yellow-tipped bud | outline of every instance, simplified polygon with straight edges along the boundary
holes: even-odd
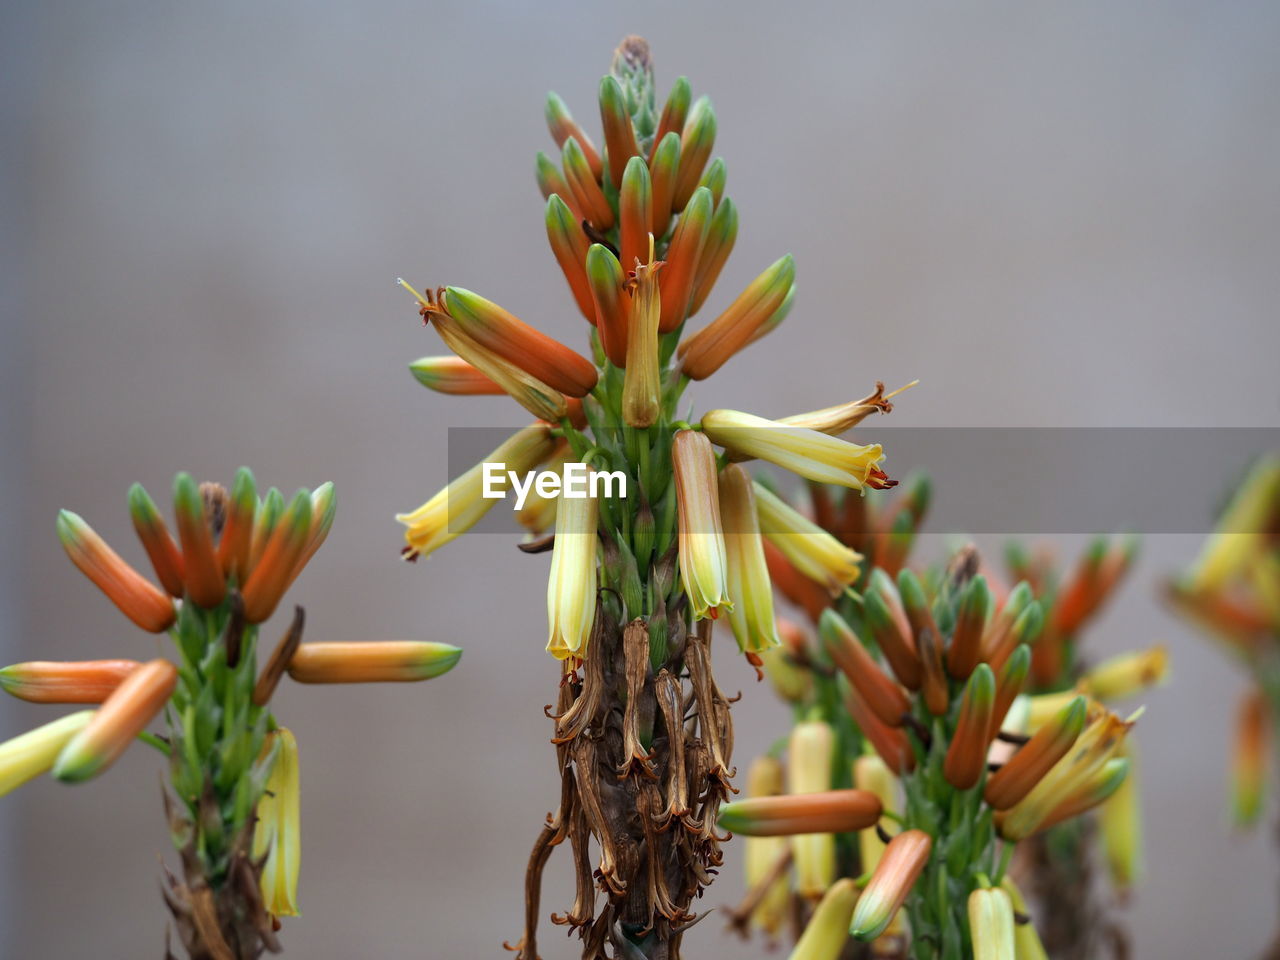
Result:
[[[720,509],[715,455],[707,438],[691,429],[676,432],[672,447],[672,459],[677,494],[679,562],[682,583],[695,619],[716,618],[722,608],[727,609],[733,605],[728,589],[727,560]]]
[[[1118,891],[1127,891],[1140,881],[1142,872],[1142,820],[1138,788],[1138,778],[1133,744],[1126,742],[1124,752],[1129,762],[1129,770],[1114,794],[1101,804],[1099,821],[1106,858],[1113,885]]]
[[[556,659],[585,658],[595,614],[597,585],[598,501],[593,497],[570,498],[562,494],[557,509],[555,538],[547,594],[549,629],[547,649]]]
[[[0,744],[0,797],[50,770],[67,743],[85,728],[95,715],[95,711],[83,710],[58,719]]]
[[[430,356],[420,358],[410,364],[410,370],[415,379],[424,386],[437,392],[450,395],[501,395],[506,392],[495,382],[467,361],[455,356]]]
[[[795,724],[789,739],[787,765],[788,793],[793,794],[820,794],[831,790],[833,753],[835,748],[834,733],[828,724],[817,721]],[[835,834],[825,832],[796,835],[792,839],[796,891],[802,896],[816,900],[823,895],[835,879],[836,863]]]
[[[263,753],[275,753],[263,795],[258,803],[253,842],[253,856],[257,859],[265,858],[260,881],[264,908],[274,917],[299,915],[297,889],[300,864],[300,777],[297,742],[292,732],[283,727],[268,735]]]

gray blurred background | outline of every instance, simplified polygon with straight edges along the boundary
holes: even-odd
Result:
[[[443,351],[393,278],[473,287],[572,343],[586,333],[546,246],[531,157],[550,143],[542,122],[542,92],[557,89],[594,132],[594,87],[625,32],[652,40],[661,90],[680,72],[714,99],[742,232],[712,310],[784,250],[798,257],[801,297],[785,328],[690,393],[694,403],[781,415],[861,395],[875,381],[923,380],[892,416],[902,426],[1276,426],[1280,223],[1280,7],[1268,3],[872,4],[562,3],[7,3],[0,15],[4,264],[0,423],[0,661],[147,655],[155,650],[67,563],[52,532],[57,508],[75,508],[135,562],[124,492],[137,479],[164,499],[175,469],[226,482],[241,462],[284,490],[334,479],[341,504],[332,537],[295,589],[313,639],[433,638],[466,647],[460,667],[426,686],[281,689],[277,713],[299,734],[304,775],[303,917],[284,931],[290,957],[502,957],[501,939],[518,937],[527,849],[557,793],[542,706],[552,700],[558,669],[543,652],[546,558],[518,555],[511,537],[467,536],[417,567],[400,564],[394,512],[415,506],[446,482],[446,428],[523,424],[507,401],[429,396],[404,369],[415,356]],[[1242,681],[1230,665],[1155,603],[1154,582],[1191,558],[1196,537],[1150,536],[1129,588],[1093,631],[1098,653],[1164,640],[1174,649],[1174,682],[1150,696],[1141,731],[1149,877],[1126,913],[1140,957],[1251,956],[1270,935],[1280,874],[1269,830],[1237,836],[1226,826],[1224,777],[1231,716]],[[74,789],[41,779],[0,802],[0,956],[17,958],[146,957],[162,953],[157,856],[168,855],[155,754],[139,746],[98,782]],[[722,686],[748,691],[737,716],[740,765],[780,733],[786,715],[737,658],[721,657]],[[762,946],[731,943],[714,916],[689,937],[688,956],[764,956]],[[0,737],[52,718],[57,709],[0,702]],[[730,903],[741,891],[734,845],[707,905]],[[553,861],[545,912],[569,905],[567,855]],[[576,955],[548,925],[541,949],[547,960]],[[1063,475],[1020,477],[1020,483],[1071,485]]]

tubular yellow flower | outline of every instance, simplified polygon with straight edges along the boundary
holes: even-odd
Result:
[[[483,497],[485,463],[506,463],[506,470],[522,474],[534,469],[551,455],[556,446],[547,423],[538,422],[518,432],[498,447],[483,461],[455,480],[415,511],[397,515],[395,520],[407,526],[405,556],[410,559],[429,554],[473,527],[497,501]],[[504,477],[496,484],[503,489],[508,481]]]
[[[744,841],[745,886],[750,891],[765,881],[781,857],[787,852],[788,841],[781,837],[747,837]],[[789,893],[787,877],[784,873],[771,884],[760,899],[750,918],[752,924],[771,936],[776,934],[786,919],[789,903]],[[783,791],[784,774],[781,762],[777,758],[762,754],[751,763],[747,779],[747,793],[750,798],[767,797],[779,794]]]
[[[973,890],[968,899],[968,912],[974,960],[1016,960],[1013,907],[1009,895],[1001,888],[987,888]]]
[[[873,754],[857,757],[853,767],[853,781],[856,788],[871,793],[879,799],[883,811],[896,812],[898,807],[897,794],[897,779],[880,756]],[[864,829],[859,832],[860,865],[863,872],[874,872],[882,858],[886,845],[875,830]]]
[[[409,368],[415,379],[424,386],[439,393],[454,395],[501,395],[505,393],[502,387],[464,359],[456,356],[427,356],[414,361]]]
[[[789,737],[787,766],[788,792],[793,795],[820,794],[831,790],[834,733],[828,724],[818,721],[795,724]],[[822,896],[835,879],[836,839],[831,832],[825,831],[793,836],[792,845],[796,891],[802,896],[816,900]],[[721,808],[722,812],[732,805]]]
[[[533,536],[539,536],[555,527],[559,496],[543,496],[538,492],[536,484],[531,484],[528,489],[524,506],[516,511],[516,520]],[[562,475],[564,466],[570,459],[572,454],[566,442],[562,441],[559,445],[556,453],[543,465],[543,469]]]
[[[702,416],[701,425],[709,439],[730,453],[766,460],[811,480],[861,490],[865,485],[877,488],[891,485],[877,467],[884,457],[880,444],[861,446],[805,428],[784,426],[763,418],[732,410],[712,410]]]
[[[1132,724],[1105,710],[1088,726],[1062,758],[1056,762],[1026,795],[997,817],[997,828],[1006,840],[1017,841],[1037,831],[1099,803],[1118,787],[1128,763],[1116,757]]]
[[[137,667],[108,697],[94,714],[92,720],[70,740],[59,754],[53,768],[53,776],[66,782],[80,782],[100,774],[114,762],[167,703],[177,683],[178,675],[176,667],[167,660],[157,659]]]
[[[144,630],[155,633],[165,631],[176,620],[176,612],[171,598],[143,577],[112,550],[106,543],[80,516],[63,509],[57,518],[57,534],[70,559],[127,617]]]
[[[564,395],[518,366],[464,333],[461,326],[446,310],[441,302],[441,291],[429,297],[423,295],[401,278],[399,283],[419,301],[421,315],[434,326],[440,337],[451,350],[497,384],[514,400],[540,419],[555,422],[566,414],[568,405]],[[586,291],[588,317],[595,317],[588,289]],[[584,239],[581,253],[585,259],[586,245]],[[585,271],[582,281],[585,288]]]
[[[875,391],[864,398],[806,413],[782,417],[778,422],[786,425],[803,427],[834,436],[842,435],[872,414],[891,412],[893,407],[892,398],[916,385],[919,381],[913,381],[888,395],[884,395],[884,383],[877,382]]]
[[[757,481],[754,490],[760,531],[800,573],[824,587],[834,598],[858,578],[862,556],[844,545],[833,536],[792,508]]]
[[[1280,457],[1273,456],[1265,458],[1255,465],[1237,491],[1220,520],[1216,531],[1207,541],[1190,577],[1190,585],[1193,589],[1211,591],[1219,588],[1243,571],[1267,548],[1267,521],[1273,521],[1280,504]]]
[[[1086,698],[1077,695],[1055,715],[1054,719],[1040,728],[1001,769],[991,776],[984,791],[984,799],[994,810],[1006,810],[1023,799],[1067,753],[1076,742],[1085,726],[1087,709]]]
[[[729,465],[719,475],[719,491],[727,565],[727,585],[733,605],[729,612],[729,622],[741,651],[759,653],[779,645],[773,606],[772,588],[763,550],[752,487],[752,480],[743,468],[737,465]]]
[[[447,643],[419,641],[377,641],[373,642],[333,642],[300,644],[288,664],[289,675],[295,682],[323,684],[379,682],[414,682],[433,678],[448,672],[459,661],[462,650]]]
[[[797,664],[786,644],[760,652],[761,666],[778,696],[785,701],[794,705],[802,704],[808,697],[811,691],[812,681],[810,672]],[[784,621],[778,621],[776,625],[776,633],[781,634],[784,628]]]
[[[892,838],[856,905],[851,921],[850,934],[861,941],[873,940],[885,931],[894,918],[929,859],[932,848],[932,841],[928,834],[920,830],[905,830]]]
[[[549,629],[547,649],[555,658],[563,660],[571,656],[582,660],[588,654],[587,645],[595,616],[597,583],[598,502],[594,497],[570,498],[562,496],[557,511],[553,554],[547,594]]]
[[[1034,923],[1015,923],[1014,934],[1016,960],[1048,960],[1048,956],[1042,944]],[[1025,899],[1011,877],[1006,874],[1000,886],[1008,894],[1014,911],[1024,916],[1030,915]]]
[[[164,588],[171,596],[180,598],[183,594],[183,562],[181,554],[173,540],[154,502],[140,483],[135,483],[130,489],[128,496],[129,507],[135,530],[147,553],[157,577]]]
[[[790,955],[788,960],[839,960],[849,937],[849,923],[859,896],[856,886],[851,879],[843,878],[834,883],[827,891],[818,905]]]
[[[656,422],[660,410],[661,394],[658,324],[660,319],[661,301],[658,279],[662,261],[654,262],[651,239],[648,263],[635,265],[629,317],[627,325],[626,368],[623,385],[622,414],[624,423],[635,428],[645,428]]]
[[[1099,822],[1107,862],[1113,885],[1119,892],[1127,891],[1140,881],[1142,870],[1142,821],[1138,790],[1138,779],[1133,744],[1126,742],[1123,753],[1129,761],[1129,770],[1117,790],[1101,805]]]
[[[258,803],[253,842],[253,855],[256,860],[265,857],[260,882],[265,910],[274,917],[299,916],[297,891],[300,863],[300,778],[297,742],[291,731],[283,727],[270,734],[264,747],[264,754],[274,752],[274,758],[263,794]]]
[[[691,430],[681,430],[673,437],[672,460],[677,494],[678,520],[679,567],[685,592],[695,619],[716,618],[722,608],[728,610],[733,604],[728,590],[726,553],[720,511],[716,465],[714,453],[706,436]]]
[[[1150,687],[1164,683],[1168,676],[1168,654],[1165,646],[1157,645],[1147,650],[1123,654],[1105,661],[1085,674],[1081,682],[1093,697],[1107,701],[1125,698]]]
[[[85,728],[95,715],[95,711],[83,710],[58,719],[0,744],[0,797],[51,769],[55,761],[68,742]]]
[[[77,662],[31,662],[15,664],[0,670],[0,689],[22,700],[40,703],[101,703],[141,664],[132,660],[102,660]]]
[[[1237,715],[1231,767],[1231,794],[1233,819],[1237,825],[1245,826],[1254,823],[1262,811],[1268,773],[1270,714],[1265,696],[1261,690],[1254,688],[1241,699]]]

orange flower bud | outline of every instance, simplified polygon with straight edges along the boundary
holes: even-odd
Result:
[[[833,608],[823,612],[819,625],[819,633],[827,654],[862,697],[866,704],[884,724],[893,727],[902,725],[904,715],[910,712],[910,702],[901,688],[885,674],[847,624]]]
[[[716,119],[710,99],[704,95],[696,101],[690,110],[682,131],[679,169],[672,198],[672,210],[677,211],[683,210],[693,194],[713,149],[716,132]]]
[[[666,254],[666,267],[660,277],[661,305],[660,333],[667,333],[678,328],[686,318],[697,268],[713,215],[713,203],[710,192],[700,187],[694,194],[679,220]]]
[[[217,550],[219,565],[225,577],[235,576],[241,586],[248,575],[257,502],[256,485],[252,473],[245,466],[237,471],[228,500],[226,517]]]
[[[581,219],[581,212],[575,209],[572,194],[558,167],[554,163],[544,152],[539,151],[536,156],[535,175],[544,200],[549,200],[552,195],[560,197],[570,208],[575,223]]]
[[[880,591],[868,590],[864,597],[865,619],[873,639],[890,665],[899,681],[910,690],[919,690],[923,679],[922,668],[914,642],[909,632],[904,632],[888,603]]]
[[[565,177],[579,210],[583,213],[584,218],[600,231],[608,231],[615,223],[613,211],[597,180],[598,174],[593,174],[588,165],[588,160],[580,143],[576,138],[571,137],[563,144],[562,163]]]
[[[627,110],[625,94],[617,80],[611,76],[606,76],[601,79],[599,90],[599,102],[606,149],[606,157],[610,176],[615,188],[621,188],[624,171],[630,159],[640,153],[630,115]]]
[[[307,547],[311,532],[311,500],[308,491],[300,490],[272,530],[262,549],[261,557],[246,580],[242,590],[245,620],[249,623],[259,623],[269,618],[294,575],[299,561]]]
[[[566,278],[579,309],[590,322],[595,323],[595,312],[585,267],[589,242],[580,225],[580,214],[570,206],[566,199],[553,194],[548,200],[545,215],[546,233],[555,258]]]
[[[167,660],[155,659],[134,669],[107,698],[87,726],[68,742],[59,755],[52,771],[55,777],[66,782],[79,782],[92,778],[105,770],[118,758],[168,701],[176,686],[178,678],[177,668]]]
[[[176,614],[172,601],[166,594],[143,577],[114,552],[98,534],[79,516],[63,509],[59,514],[57,522],[58,537],[71,560],[127,617],[144,630],[155,633],[163,632],[175,621]]]
[[[439,393],[453,395],[501,395],[505,393],[501,386],[465,360],[456,356],[430,356],[421,358],[411,363],[409,369],[419,383]]]
[[[999,732],[1013,702],[1022,692],[1026,684],[1031,661],[1031,652],[1025,644],[1019,646],[1009,658],[999,672],[994,709],[992,715],[991,739]]]
[[[915,637],[922,667],[922,690],[927,710],[936,717],[946,714],[949,704],[948,682],[943,669],[941,655],[941,636],[918,579],[910,570],[902,570],[898,578],[898,589]]]
[[[652,190],[649,169],[643,160],[633,156],[628,162],[623,176],[619,199],[619,213],[620,263],[624,274],[635,269],[637,263],[647,263],[650,259],[650,240],[652,217]]]
[[[714,321],[681,343],[678,352],[682,360],[682,371],[692,379],[701,380],[711,375],[748,343],[755,332],[782,304],[794,283],[795,273],[794,259],[788,254],[777,261],[760,274]]]
[[[451,669],[459,660],[462,652],[458,647],[442,643],[407,641],[304,643],[299,645],[288,666],[290,677],[297,682],[318,684],[380,682],[408,682],[424,680],[439,676]]]
[[[183,562],[181,554],[169,533],[167,527],[154,502],[141,484],[135,483],[130,489],[128,497],[129,507],[135,530],[145,550],[160,583],[171,596],[179,597],[183,596]]]
[[[626,368],[628,327],[628,314],[631,299],[624,289],[624,273],[613,253],[602,244],[592,244],[587,253],[586,267],[596,313],[596,325],[602,348],[610,363],[619,368]]]
[[[718,815],[718,825],[735,833],[750,836],[781,836],[854,832],[874,826],[882,813],[880,798],[868,790],[844,789],[808,794],[794,794],[754,797],[721,805]]]
[[[22,700],[39,703],[102,703],[140,663],[130,660],[101,660],[77,662],[48,662],[38,661],[16,664],[0,670],[0,689]]]
[[[679,134],[683,129],[692,97],[690,85],[686,77],[680,77],[675,81],[669,94],[655,132],[650,157],[650,161],[662,140],[670,133],[676,133],[678,143]]]
[[[1231,774],[1232,819],[1239,825],[1247,825],[1256,821],[1262,809],[1268,771],[1270,712],[1264,694],[1255,688],[1242,698],[1237,715]]]
[[[845,703],[854,721],[891,771],[900,776],[911,772],[915,765],[915,755],[904,729],[888,726],[870,709],[856,689],[849,685],[845,691]]]
[[[673,197],[679,170],[681,151],[681,139],[679,133],[673,131],[665,135],[658,143],[650,163],[651,187],[651,231],[656,239],[660,239],[666,234],[673,210]]]
[[[454,318],[465,335],[563,394],[578,397],[585,396],[596,385],[597,371],[592,363],[571,349],[525,323],[501,307],[470,291],[455,287],[447,287],[443,307]]]
[[[978,575],[966,584],[960,599],[955,628],[947,652],[947,669],[953,678],[963,680],[969,676],[980,660],[982,637],[990,611],[991,597],[985,577]]]
[[[947,782],[958,790],[968,790],[978,783],[985,768],[989,743],[996,684],[994,675],[988,664],[980,664],[969,677],[958,716],[956,729],[944,760],[943,773]]]
[[[203,495],[199,486],[189,474],[182,472],[175,477],[173,495],[178,532],[183,552],[186,593],[190,601],[203,608],[210,609],[220,606],[225,596],[226,585],[214,547]]]
[[[1099,539],[1089,549],[1065,588],[1061,591],[1052,611],[1052,623],[1055,633],[1068,637],[1073,636],[1088,618],[1094,615],[1108,598],[1129,567],[1135,552],[1133,542],[1110,544],[1104,539]]]
[[[598,152],[589,137],[573,119],[563,100],[554,93],[549,93],[546,105],[546,117],[549,128],[557,147],[563,148],[567,140],[572,137],[576,140],[584,156],[585,162],[593,177],[598,181],[603,175],[603,165]]]
[[[850,934],[858,940],[869,941],[879,936],[891,923],[929,859],[933,842],[927,833],[914,829],[904,831],[893,838],[887,846],[880,861],[856,905],[851,923]]]

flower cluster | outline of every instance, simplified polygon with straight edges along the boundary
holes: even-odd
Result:
[[[808,922],[792,956],[796,960],[835,959],[851,937],[872,942],[875,955],[984,957],[1044,955],[1008,868],[1016,845],[1102,804],[1124,786],[1130,766],[1124,746],[1135,717],[1120,719],[1097,696],[1130,694],[1151,678],[1129,661],[1104,664],[1075,691],[1028,697],[1035,651],[1045,637],[1046,610],[1025,580],[1009,591],[984,572],[976,550],[965,548],[942,570],[921,577],[903,565],[895,577],[877,567],[864,576],[862,596],[818,609],[816,643],[792,624],[780,628],[784,646],[764,657],[764,668],[781,694],[795,705],[798,719],[782,757],[758,761],[770,775],[752,779],[753,795],[721,807],[721,826],[772,847],[747,853],[752,891],[737,918],[775,934],[786,916],[786,871]],[[917,528],[927,495],[907,495],[888,511],[898,536],[876,516],[872,547],[901,565],[902,543]],[[815,507],[814,515],[831,525],[830,503]]]
[[[41,704],[95,704],[0,745],[0,795],[46,772],[65,782],[82,782],[105,772],[136,738],[146,741],[168,757],[172,792],[165,795],[171,832],[182,859],[183,878],[168,874],[163,890],[182,939],[192,956],[257,957],[264,948],[278,950],[276,917],[296,915],[299,856],[299,786],[297,742],[291,732],[277,724],[268,704],[285,672],[301,683],[422,680],[445,673],[458,661],[461,650],[446,644],[420,642],[302,643],[303,610],[297,607],[287,633],[258,670],[257,632],[328,535],[336,510],[332,484],[298,492],[288,501],[274,488],[259,498],[251,471],[241,468],[230,490],[179,473],[174,484],[176,541],[151,497],[136,483],[127,497],[133,524],[160,586],[126,563],[79,515],[63,510],[57,520],[57,533],[72,562],[134,623],[150,633],[170,633],[176,659],[20,663],[0,670],[0,687],[16,697]],[[164,735],[146,730],[163,713]]]
[[[1280,721],[1280,457],[1273,454],[1258,461],[1239,485],[1190,571],[1168,585],[1169,601],[1243,665],[1250,678],[1250,687],[1239,703],[1232,775],[1232,810],[1237,824],[1255,823],[1265,805],[1265,788],[1279,742],[1274,733]]]
[[[541,497],[525,504],[519,519],[535,536],[553,528],[554,536],[523,545],[527,552],[551,551],[547,650],[563,665],[555,737],[564,787],[561,806],[542,832],[529,865],[529,910],[519,954],[536,957],[537,892],[545,852],[568,836],[575,852],[580,892],[571,912],[552,918],[581,933],[585,956],[596,957],[608,937],[620,955],[675,955],[683,928],[696,918],[690,908],[720,862],[715,810],[730,790],[732,737],[727,704],[710,675],[710,626],[724,620],[749,661],[776,645],[769,560],[770,542],[815,566],[839,563],[831,585],[840,590],[857,576],[858,558],[849,550],[834,557],[752,480],[740,463],[754,458],[857,492],[891,486],[879,444],[856,445],[838,437],[869,413],[888,407],[881,395],[775,422],[733,410],[712,410],[690,423],[676,412],[688,384],[708,378],[743,349],[776,329],[793,307],[796,265],[788,255],[771,264],[695,333],[685,328],[714,298],[714,286],[736,243],[739,211],[726,193],[726,164],[712,157],[717,119],[709,98],[694,99],[687,79],[678,79],[659,108],[648,47],[640,38],[627,38],[599,87],[602,148],[589,136],[557,95],[549,95],[546,114],[559,157],[536,156],[548,241],[589,334],[590,353],[578,354],[477,293],[451,285],[418,295],[420,314],[457,356],[416,360],[412,373],[427,387],[450,394],[506,393],[537,419],[487,458],[518,474],[576,463],[626,478],[627,495],[584,500]],[[482,466],[476,466],[416,510],[402,515],[410,560],[424,556],[473,526],[495,501],[481,497]],[[587,851],[592,838],[601,851],[594,867]]]

